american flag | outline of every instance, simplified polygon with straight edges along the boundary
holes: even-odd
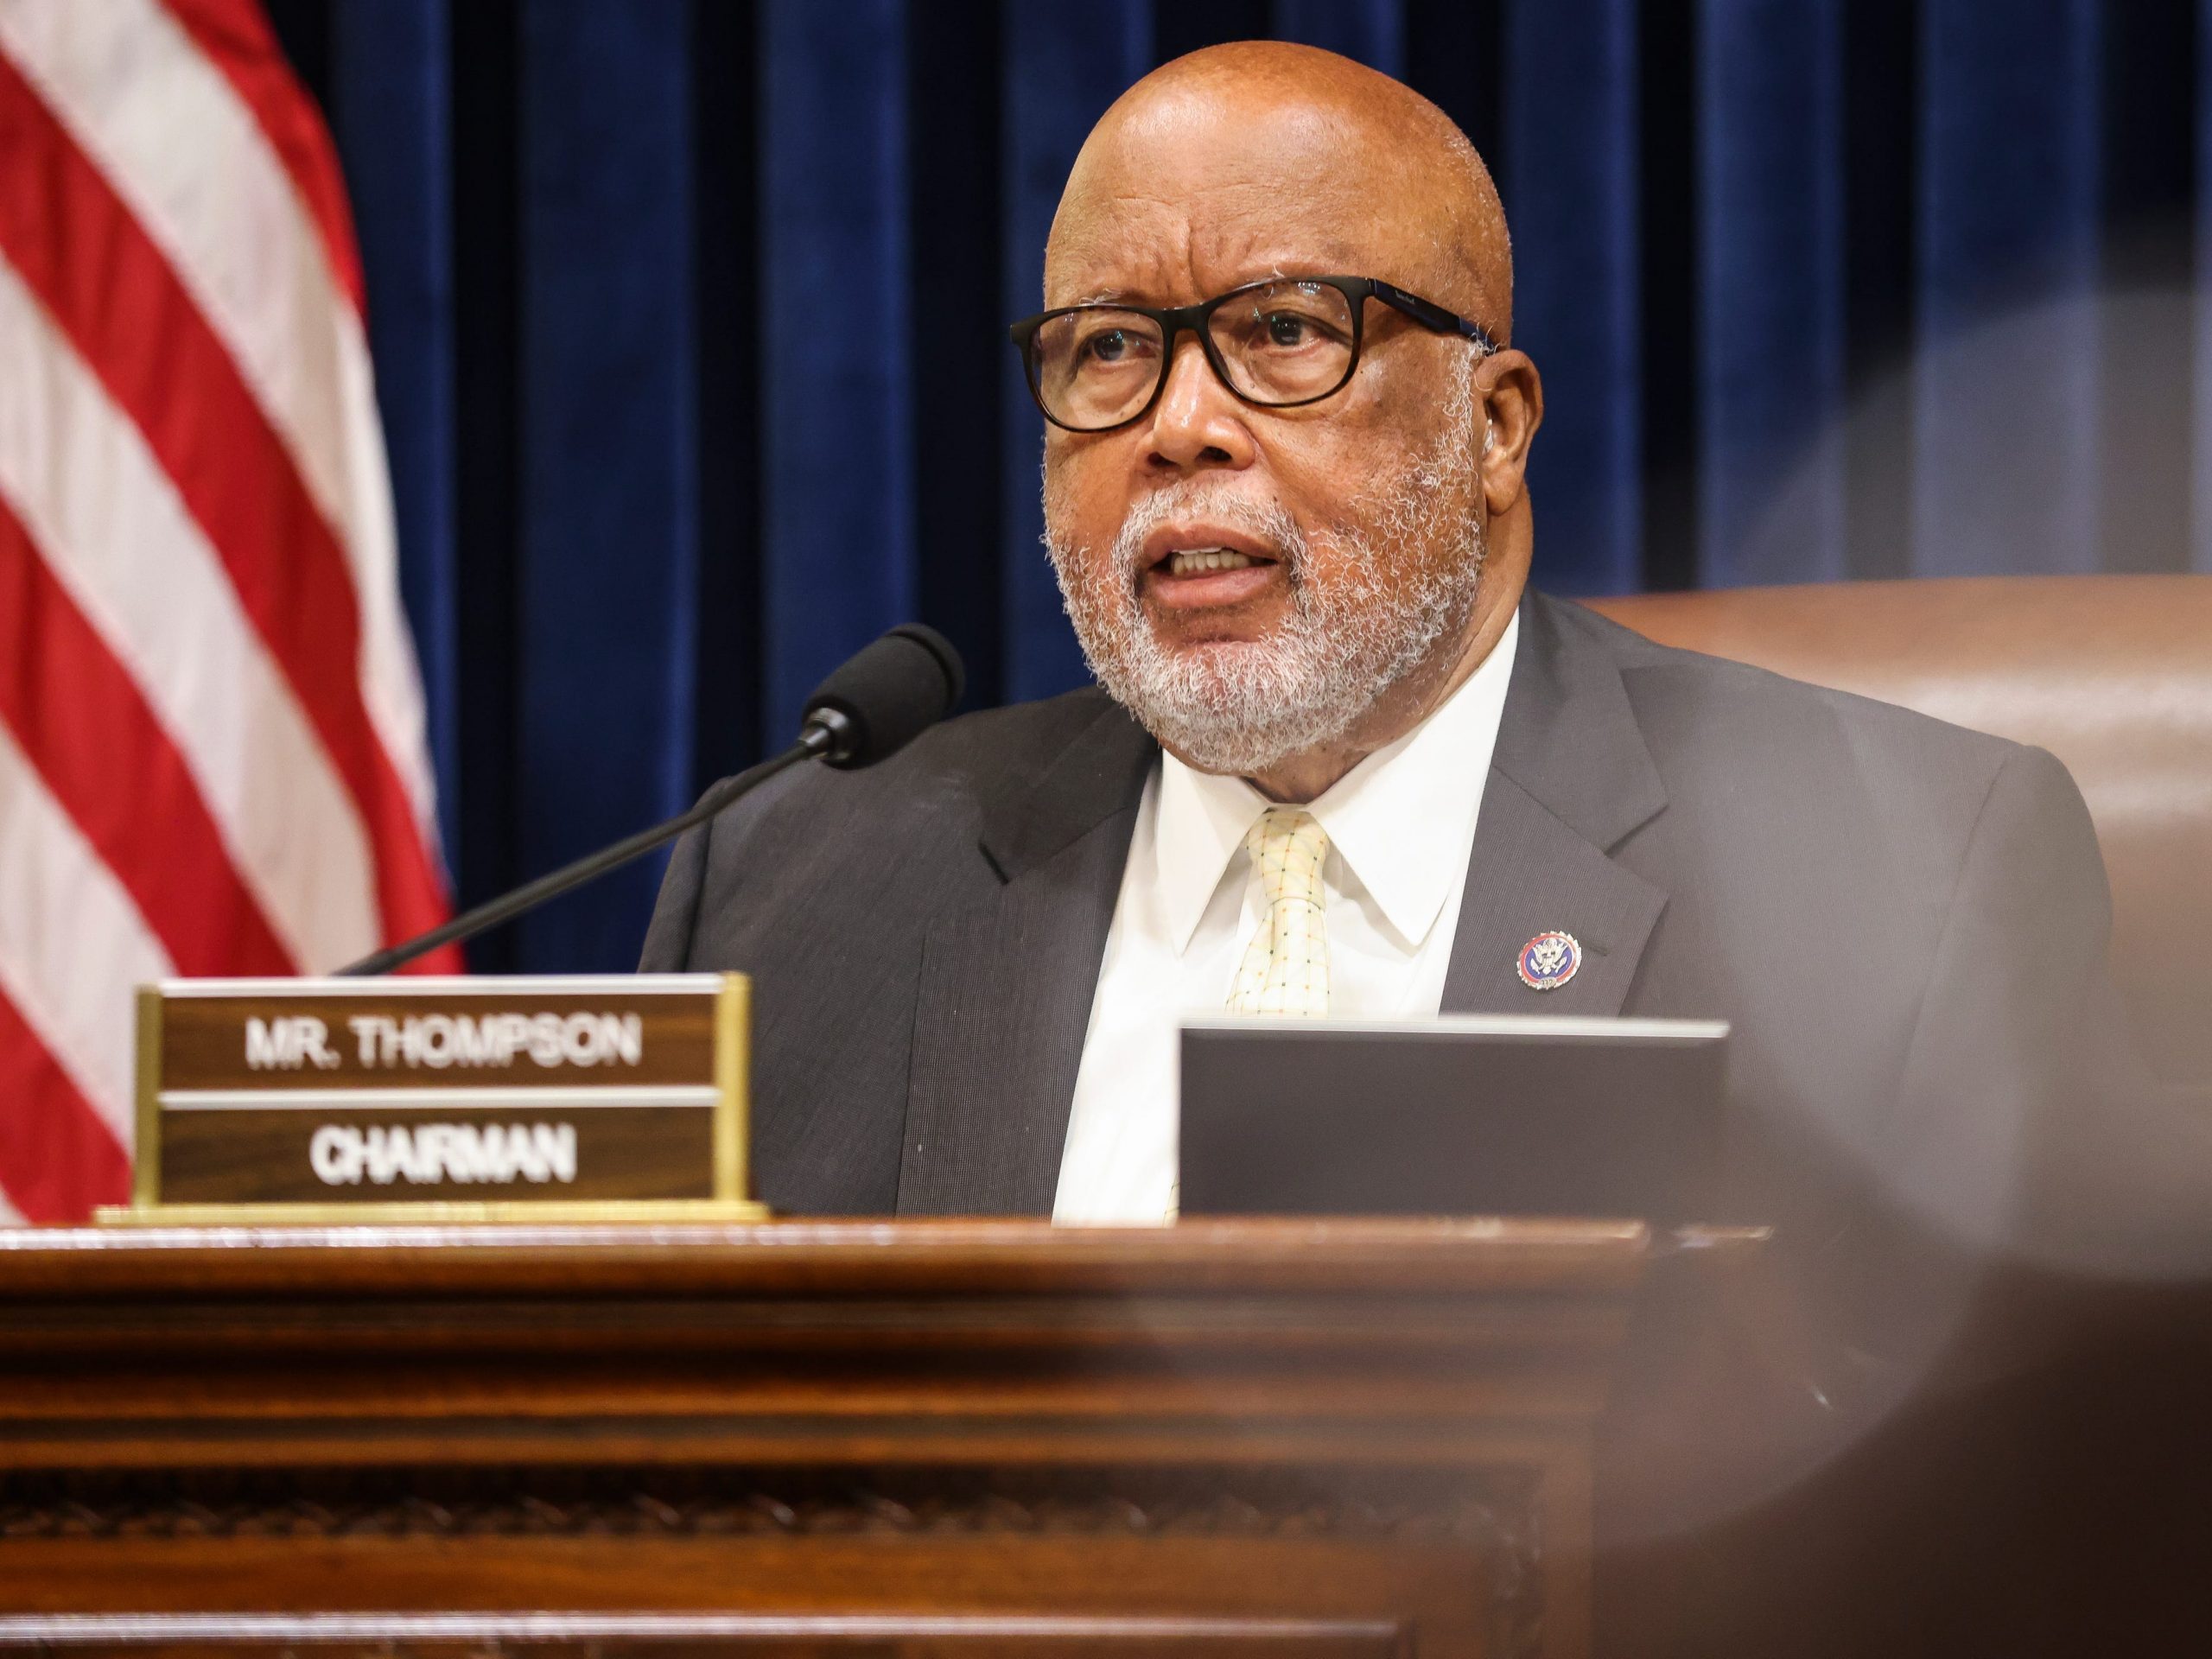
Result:
[[[66,1220],[127,1196],[130,1136],[132,987],[162,976],[315,973],[433,925],[445,914],[417,672],[398,601],[391,506],[364,328],[361,269],[329,137],[253,0],[0,0],[0,1218]]]

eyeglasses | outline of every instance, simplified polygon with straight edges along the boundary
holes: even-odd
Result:
[[[1194,332],[1216,375],[1240,399],[1259,407],[1285,408],[1313,404],[1333,395],[1349,382],[1360,358],[1365,299],[1379,300],[1433,332],[1470,338],[1485,356],[1497,348],[1483,327],[1431,302],[1375,278],[1329,276],[1283,277],[1250,283],[1192,306],[1163,308],[1099,303],[1062,308],[1014,323],[1010,329],[1033,396],[1047,420],[1070,431],[1098,433],[1135,422],[1150,410],[1164,386],[1179,334]]]

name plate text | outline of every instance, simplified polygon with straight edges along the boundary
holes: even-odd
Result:
[[[254,1219],[555,1218],[749,1217],[745,1166],[747,986],[741,976],[681,975],[618,977],[164,982],[140,991],[137,1184],[129,1220]]]

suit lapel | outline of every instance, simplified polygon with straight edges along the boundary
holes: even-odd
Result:
[[[1052,1205],[1071,1100],[1101,962],[1145,779],[1157,752],[1131,720],[1102,699],[1102,712],[1043,772],[984,806],[981,850],[1001,878],[995,890],[944,911],[928,929],[921,968],[898,1202],[899,1214],[1048,1213]]]
[[[1608,1016],[1619,1014],[1667,894],[1608,855],[1624,837],[1664,808],[1665,797],[1615,664],[1580,613],[1532,592],[1523,602],[1520,644],[1483,800],[1441,1005],[1443,1011]],[[1538,993],[1522,982],[1515,968],[1522,947],[1536,935],[1554,930],[1572,934],[1584,949],[1583,963],[1571,980],[1552,991]]]
[[[983,803],[981,851],[1000,879],[995,889],[944,911],[928,929],[921,966],[898,1205],[900,1214],[1050,1212],[1098,972],[1143,785],[1158,751],[1134,722],[1102,696],[1098,713],[1041,773]],[[1621,840],[1665,807],[1665,796],[1614,662],[1584,613],[1532,593],[1523,602],[1520,645],[1484,795],[1442,1001],[1443,1011],[1609,1015],[1619,1013],[1668,895],[1609,855]],[[1521,983],[1513,965],[1529,938],[1553,929],[1573,934],[1586,952],[1581,968],[1565,986],[1541,995]]]
[[[1619,1014],[1650,932],[1666,901],[1666,894],[1618,864],[1552,814],[1515,780],[1494,770],[1488,779],[1441,1006],[1443,1012],[1609,1016]],[[1520,981],[1516,965],[1524,946],[1537,935],[1554,930],[1572,934],[1583,949],[1583,963],[1567,983],[1539,994]]]

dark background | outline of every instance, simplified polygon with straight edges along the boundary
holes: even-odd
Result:
[[[1272,35],[1332,47],[1407,79],[1460,121],[1497,173],[1516,241],[1517,338],[1544,372],[1549,410],[1534,463],[1539,582],[1561,592],[2000,572],[2210,569],[2212,440],[2198,417],[2194,251],[2211,120],[2201,16],[2187,0],[1115,0],[1051,4],[950,0],[269,0],[287,51],[332,119],[358,219],[410,608],[428,690],[447,852],[466,903],[664,814],[791,732],[800,700],[823,671],[888,624],[916,615],[946,630],[968,656],[973,704],[1055,693],[1083,677],[1038,539],[1038,421],[1021,389],[1003,325],[1037,308],[1042,242],[1067,164],[1096,115],[1154,63],[1213,41]],[[658,865],[609,880],[474,947],[479,969],[566,970],[628,965],[648,913]]]

